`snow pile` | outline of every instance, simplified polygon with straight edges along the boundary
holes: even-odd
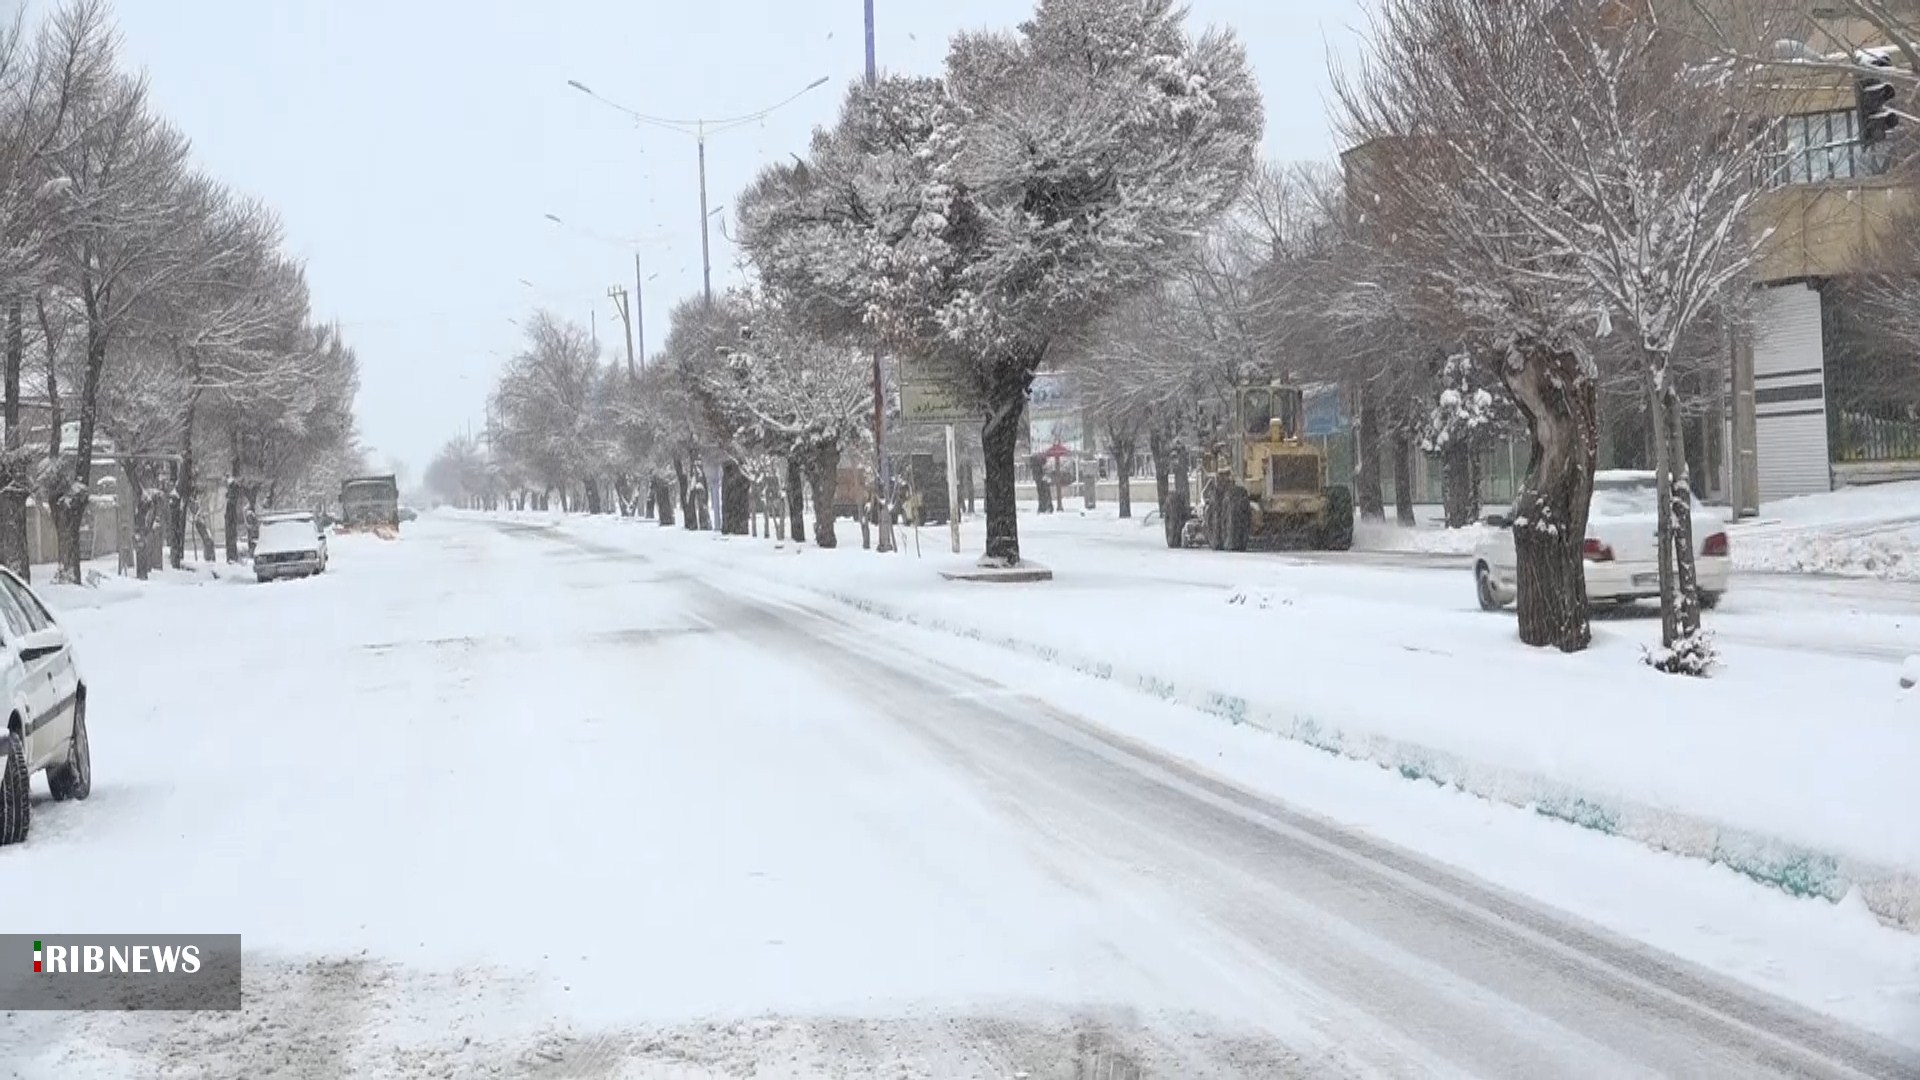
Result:
[[[1778,572],[1817,573],[1896,580],[1920,581],[1920,482],[1906,482],[1856,488],[1788,499],[1764,506],[1760,521],[1733,526],[1732,556],[1737,569]]]
[[[1441,555],[1471,555],[1481,541],[1499,532],[1481,523],[1477,523],[1460,528],[1403,527],[1393,522],[1356,521],[1355,548],[1360,550]]]
[[[1823,529],[1744,537],[1733,545],[1733,557],[1737,569],[1789,573],[1819,573],[1893,580],[1920,581],[1920,525],[1827,531]]]

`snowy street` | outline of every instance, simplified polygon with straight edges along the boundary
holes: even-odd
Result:
[[[326,576],[262,587],[243,577],[49,592],[76,636],[91,689],[96,790],[87,803],[54,804],[38,786],[30,842],[0,851],[0,891],[10,922],[77,932],[121,930],[243,933],[249,956],[244,1014],[20,1014],[0,1016],[0,1075],[19,1077],[570,1076],[1139,1077],[1719,1075],[1892,1076],[1920,1073],[1920,944],[1860,909],[1766,890],[1735,873],[1324,754],[978,643],[885,621],[705,559],[717,538],[612,521],[593,527],[434,513],[393,541],[340,537]],[[1337,567],[1300,570],[1344,589]],[[1206,558],[1166,560],[1207,578]]]

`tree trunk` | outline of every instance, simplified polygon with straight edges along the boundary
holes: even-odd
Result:
[[[1649,355],[1649,420],[1654,433],[1655,470],[1661,509],[1658,520],[1659,566],[1663,647],[1687,654],[1700,654],[1703,644],[1697,640],[1701,626],[1691,515],[1691,484],[1688,478],[1683,416],[1667,357]],[[1670,655],[1659,667],[1670,672],[1701,673],[1705,666],[1692,666],[1689,655]]]
[[[1516,499],[1514,532],[1519,636],[1526,645],[1583,651],[1591,642],[1583,550],[1597,450],[1596,389],[1574,356],[1529,341],[1517,350],[1522,362],[1518,370],[1503,366],[1503,379],[1528,424],[1531,440],[1529,468]]]
[[[790,537],[795,544],[805,543],[805,482],[801,460],[798,455],[790,455],[786,462],[786,495]]]
[[[1036,492],[1037,512],[1041,514],[1052,513],[1052,489],[1046,468],[1046,457],[1034,455],[1029,458],[1028,464]],[[989,485],[991,482],[991,468],[989,468]]]
[[[690,531],[698,529],[697,516],[693,508],[693,489],[689,478],[687,464],[680,455],[674,455],[672,461],[677,499],[679,503],[682,522],[685,528]]]
[[[1467,440],[1456,438],[1445,446],[1441,454],[1445,526],[1450,529],[1462,528],[1472,524],[1477,518],[1477,502],[1474,491],[1474,454]]]
[[[235,563],[239,561],[239,534],[241,510],[238,481],[230,474],[225,487],[224,538],[227,563]]]
[[[1129,434],[1124,437],[1117,437],[1110,430],[1109,435],[1117,476],[1117,490],[1118,518],[1131,519],[1131,481],[1137,457],[1137,436]]]
[[[988,402],[988,415],[983,425],[981,439],[985,465],[984,489],[986,537],[983,565],[1016,566],[1020,563],[1017,517],[1017,459],[1019,432],[1026,405],[1026,397],[1031,378],[1029,374],[1023,382],[1003,382],[996,400]],[[1036,489],[1045,493],[1045,477],[1036,475]]]
[[[835,501],[841,452],[836,444],[818,450],[804,464],[811,490],[814,507],[816,545],[824,550],[837,547]]]
[[[675,523],[675,496],[668,481],[658,476],[654,476],[649,479],[654,493],[653,497],[657,524],[662,527],[672,527]]]
[[[1354,424],[1355,453],[1354,478],[1356,504],[1363,520],[1385,521],[1380,462],[1380,419],[1372,390],[1363,382],[1357,391]]]
[[[10,303],[7,320],[4,365],[4,415],[6,462],[4,484],[0,486],[0,560],[26,580],[30,576],[27,507],[30,483],[24,458],[20,411],[20,387],[23,356],[22,304],[16,300]]]
[[[192,514],[197,494],[194,476],[193,432],[196,416],[198,391],[189,396],[185,410],[180,461],[175,470],[175,480],[171,497],[173,513],[169,523],[171,564],[175,569],[183,568],[189,518]]]
[[[751,484],[738,464],[732,461],[722,463],[721,474],[721,531],[723,535],[748,535],[750,531],[752,508]]]
[[[100,383],[106,357],[107,343],[95,318],[90,311],[86,359],[82,386],[72,488],[63,498],[66,519],[61,530],[60,579],[77,584],[82,582],[81,569],[80,534],[88,513],[92,476],[92,459]]]
[[[1417,523],[1414,507],[1414,445],[1409,424],[1403,410],[1395,410],[1392,436],[1394,484],[1395,488],[1397,522],[1404,527],[1415,527]]]
[[[1149,451],[1154,471],[1157,507],[1164,516],[1169,495],[1171,442],[1171,431],[1156,421],[1149,428]]]
[[[1191,514],[1193,508],[1191,498],[1191,470],[1188,452],[1183,440],[1175,438],[1168,460],[1172,468],[1172,479],[1173,493]]]

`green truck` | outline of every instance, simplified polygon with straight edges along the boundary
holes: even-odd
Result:
[[[401,521],[397,477],[393,475],[352,477],[343,482],[341,492],[341,519],[343,527],[350,530],[366,530],[386,528],[398,531]]]

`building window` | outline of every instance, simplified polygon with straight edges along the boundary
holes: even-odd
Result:
[[[1783,124],[1784,149],[1780,181],[1789,184],[1805,184],[1848,180],[1885,173],[1888,162],[1885,142],[1870,147],[1861,144],[1858,111],[1849,109],[1786,117]]]

